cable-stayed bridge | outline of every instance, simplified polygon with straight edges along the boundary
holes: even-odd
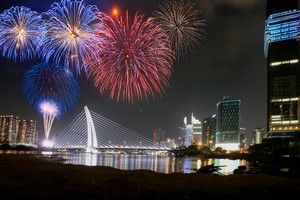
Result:
[[[127,128],[88,109],[86,105],[83,111],[54,139],[54,148],[59,149],[85,149],[86,152],[91,152],[104,149],[108,149],[137,150],[148,150],[165,151],[170,149],[166,147],[156,144],[150,139]]]

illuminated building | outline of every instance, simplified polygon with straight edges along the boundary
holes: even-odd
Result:
[[[187,117],[184,117],[183,123],[184,121],[184,127],[181,128],[181,134],[183,142],[183,146],[187,146],[186,147],[190,145],[191,143],[192,138],[191,140],[192,135],[188,134],[187,127]]]
[[[158,144],[158,145],[162,143],[163,142],[165,142],[165,131],[164,131],[161,129],[155,129],[154,132],[154,144]]]
[[[213,117],[208,117],[203,119],[202,134],[202,140],[203,144],[209,146],[211,148],[213,148],[215,146],[215,142],[216,124],[216,115],[211,116]]]
[[[186,146],[190,146],[192,144],[193,140],[193,129],[192,124],[187,124],[186,127],[185,131],[184,144]]]
[[[267,60],[267,106],[267,132],[277,130],[300,130],[300,124],[299,117],[300,115],[300,110],[299,106],[300,102],[300,66],[299,57],[300,17],[299,3],[298,0],[291,0],[287,1],[277,0],[267,0],[265,31],[265,56]]]
[[[194,117],[193,112],[191,115],[191,118],[188,119],[188,117],[184,117],[184,127],[180,127],[180,131],[181,137],[183,144],[183,146],[189,146],[194,143],[195,144],[202,144],[202,128],[201,121]]]
[[[12,146],[22,145],[27,146],[32,146],[36,147],[37,145],[38,137],[37,126],[36,121],[31,120],[27,120],[21,119],[16,116],[10,115],[3,115],[5,116],[0,116],[0,144],[8,144]]]
[[[257,144],[261,144],[262,142],[263,137],[264,139],[264,133],[263,129],[259,128],[255,128],[252,133],[252,138],[251,145]]]
[[[217,103],[216,125],[216,142],[215,147],[220,147],[226,150],[238,150],[240,145],[239,137],[240,125],[240,113],[241,101],[239,100],[235,100],[227,98],[222,98],[224,99]]]
[[[246,146],[246,140],[248,139],[245,138],[246,132],[246,128],[240,128],[239,137],[240,145],[240,149],[242,149],[246,148],[247,144]]]
[[[171,149],[175,149],[176,148],[175,139],[167,138],[166,141],[166,147],[170,148]]]
[[[193,141],[198,144],[202,144],[202,128],[201,121],[199,120],[195,117],[194,116],[192,112],[191,119],[192,129],[193,137]]]
[[[179,147],[183,147],[184,145],[184,140],[183,136],[185,131],[185,128],[181,127],[179,127],[179,133],[180,137],[177,138],[177,142],[178,140],[177,144]]]

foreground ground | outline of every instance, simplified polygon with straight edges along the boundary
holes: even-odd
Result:
[[[201,174],[183,174],[179,173],[169,174],[163,174],[154,172],[147,170],[132,170],[128,171],[115,169],[110,167],[93,167],[63,164],[54,162],[45,161],[30,155],[14,155],[0,154],[0,199],[108,199],[157,199],[204,199],[208,197],[212,199],[286,199],[299,194],[300,188],[300,179],[293,179],[261,174],[250,174],[244,175],[240,174],[225,176],[221,176]]]

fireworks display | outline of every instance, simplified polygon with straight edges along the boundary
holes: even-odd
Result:
[[[58,104],[53,101],[50,101],[44,100],[39,103],[39,107],[40,111],[43,115],[44,128],[45,138],[46,142],[48,140],[50,131],[55,117],[58,115],[59,115],[59,109],[57,105]]]
[[[199,42],[204,41],[206,33],[204,29],[205,25],[205,20],[201,18],[201,12],[191,0],[165,0],[158,5],[158,10],[154,12],[154,21],[165,30],[170,39],[171,45],[175,51],[177,60],[178,59],[186,57],[189,53],[193,53],[199,46]]]
[[[104,22],[103,27],[105,34],[101,36],[102,38],[97,57],[92,57],[87,61],[90,65],[90,69],[88,77],[94,77],[94,85],[98,87],[101,94],[108,92],[109,98],[117,101],[122,100],[132,103],[137,99],[142,100],[148,100],[150,97],[155,98],[156,94],[161,95],[169,85],[169,79],[172,73],[172,66],[174,57],[174,53],[171,49],[169,39],[163,29],[153,23],[151,19],[144,20],[143,15],[135,14],[131,21],[127,11],[125,18],[117,17],[101,16]]]
[[[0,16],[0,48],[3,56],[15,60],[23,61],[31,59],[38,55],[42,62],[31,67],[24,75],[22,89],[27,102],[36,109],[40,106],[41,101],[45,100],[54,102],[59,112],[56,112],[56,117],[61,113],[67,113],[77,100],[79,96],[79,87],[76,78],[83,71],[91,78],[101,94],[108,94],[110,99],[132,103],[138,100],[147,100],[162,95],[169,86],[169,81],[173,71],[172,67],[174,59],[188,54],[198,47],[200,41],[204,39],[204,29],[205,21],[201,19],[200,12],[190,0],[165,0],[158,6],[158,10],[154,12],[154,18],[147,18],[137,12],[131,17],[127,10],[125,16],[120,16],[116,13],[111,17],[103,13],[94,5],[85,5],[82,0],[61,0],[52,4],[49,10],[40,14],[26,7],[12,7],[4,11]]]
[[[29,8],[21,6],[16,6],[6,10],[1,13],[0,18],[0,49],[2,52],[2,56],[6,57],[15,61],[19,61],[22,62],[34,58],[42,42],[43,37],[45,33],[45,29],[41,22],[42,22],[41,15],[35,11],[33,11]]]
[[[92,49],[97,43],[101,42],[101,38],[94,32],[101,30],[101,18],[98,18],[99,11],[97,7],[92,5],[86,5],[81,1],[62,0],[62,1],[58,3],[56,2],[51,5],[51,9],[44,13],[45,22],[47,31],[44,44],[41,54],[47,63],[50,60],[67,68],[75,74],[80,74],[82,70],[86,73],[87,70],[84,62],[87,56],[93,55],[94,50]]]
[[[40,110],[40,103],[46,100],[47,101],[55,102],[57,110],[56,115],[57,118],[65,113],[70,111],[74,104],[78,101],[79,97],[79,86],[77,80],[72,73],[67,72],[60,66],[53,64],[49,64],[42,63],[31,66],[25,73],[22,82],[22,91],[24,95],[27,102],[36,109],[42,111],[44,109]]]

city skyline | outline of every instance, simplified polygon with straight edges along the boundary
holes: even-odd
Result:
[[[132,104],[125,102],[117,102],[109,100],[107,96],[99,94],[98,89],[94,87],[92,81],[83,76],[79,76],[80,98],[74,109],[60,119],[55,119],[50,134],[56,134],[64,129],[83,109],[86,104],[90,109],[136,132],[152,138],[154,129],[159,128],[166,132],[166,137],[177,138],[179,134],[178,127],[183,126],[183,118],[193,113],[197,119],[201,120],[216,113],[216,104],[225,96],[241,100],[241,127],[246,128],[247,138],[250,139],[251,133],[257,126],[266,130],[266,113],[267,73],[263,49],[266,2],[257,2],[253,0],[238,2],[230,0],[220,1],[203,0],[197,1],[198,5],[203,6],[203,16],[206,21],[206,39],[196,53],[179,62],[175,61],[173,66],[174,70],[170,81],[170,85],[162,96],[148,102],[142,101]],[[37,121],[39,133],[43,135],[42,116],[26,103],[20,87],[22,77],[29,66],[36,63],[36,61],[30,61],[22,63],[14,62],[1,56],[0,60],[1,66],[0,88],[2,92],[0,103],[0,115],[16,115],[20,117]],[[108,12],[116,5],[121,11],[128,10],[133,12],[138,11],[149,17],[158,7],[158,1],[137,1],[132,0],[124,1],[102,1],[84,0],[83,2],[90,5],[96,5],[101,11]],[[15,0],[1,4],[1,11],[17,5],[27,6],[39,12],[46,11],[54,1],[44,1],[42,6],[36,1],[26,1],[22,2]]]

